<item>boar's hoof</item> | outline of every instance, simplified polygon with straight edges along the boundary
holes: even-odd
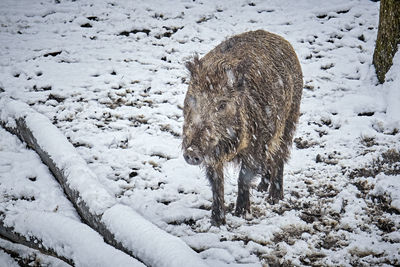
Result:
[[[226,223],[225,217],[224,219],[219,218],[217,219],[213,219],[212,217],[211,221],[211,225],[214,226],[218,227],[222,225],[225,225]]]
[[[279,200],[283,199],[283,195],[281,191],[279,190],[273,189],[273,185],[270,189],[268,199],[268,201],[271,205],[276,204],[280,201]]]
[[[278,198],[274,198],[270,196],[268,198],[268,203],[272,205],[278,204],[278,203],[280,199]]]
[[[239,216],[246,217],[246,215],[251,213],[250,208],[250,203],[248,191],[247,190],[247,194],[243,195],[239,195],[237,199],[236,207],[235,212],[235,216],[241,217]]]
[[[226,223],[226,221],[225,216],[217,216],[213,214],[212,213],[211,221],[211,225],[214,226],[218,227],[222,225],[225,225]]]
[[[249,205],[248,207],[246,207],[243,205],[237,205],[235,211],[235,216],[239,217],[243,217],[245,218],[247,214],[250,214],[251,213]]]

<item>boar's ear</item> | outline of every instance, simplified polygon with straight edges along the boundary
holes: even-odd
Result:
[[[237,89],[240,91],[244,91],[245,89],[245,81],[244,76],[243,74],[239,74],[238,77],[237,85]]]
[[[237,83],[236,84],[238,91],[244,91],[246,86],[246,72],[247,74],[250,70],[251,66],[251,61],[248,59],[246,58],[242,60],[241,61],[236,68]]]
[[[236,71],[236,82],[235,84],[236,90],[240,91],[244,91],[245,89],[246,84],[245,77],[245,73],[243,69],[238,68]]]
[[[188,70],[190,73],[191,77],[195,77],[197,74],[199,70],[201,63],[199,59],[198,54],[195,54],[192,59],[186,62],[185,65]]]

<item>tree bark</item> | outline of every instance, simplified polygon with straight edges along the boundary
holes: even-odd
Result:
[[[385,81],[385,75],[392,65],[392,61],[394,56],[398,49],[398,45],[400,42],[400,0],[381,0],[380,7],[379,23],[377,39],[374,53],[373,58],[373,62],[379,82],[382,83]]]

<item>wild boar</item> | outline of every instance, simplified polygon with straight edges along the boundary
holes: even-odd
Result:
[[[187,163],[204,167],[206,175],[211,185],[213,195],[211,219],[213,225],[225,224],[224,185],[223,167],[225,163],[233,161],[241,166],[238,181],[238,192],[235,215],[242,216],[250,212],[250,201],[249,192],[252,180],[257,174],[262,177],[257,189],[261,191],[269,191],[268,199],[273,205],[283,198],[283,174],[284,164],[288,159],[295,129],[298,121],[303,82],[301,66],[294,50],[290,43],[278,35],[262,30],[241,33],[224,41],[200,59],[197,55],[185,64],[190,74],[190,81],[184,103],[184,116],[182,150]]]

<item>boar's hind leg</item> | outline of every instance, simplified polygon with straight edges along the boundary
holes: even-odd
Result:
[[[250,213],[250,192],[249,194],[250,186],[251,182],[255,175],[253,171],[249,169],[242,162],[242,166],[239,174],[238,185],[238,194],[235,213],[236,216],[245,215],[246,213]]]
[[[268,189],[270,181],[270,176],[271,176],[269,172],[266,172],[266,173],[262,175],[261,180],[257,188],[258,191],[261,192],[266,192]]]
[[[223,167],[221,166],[213,167],[208,165],[206,169],[206,174],[212,188],[213,199],[212,204],[212,208],[211,221],[212,225],[219,226],[226,223],[225,218],[224,194],[224,186]]]
[[[270,204],[276,204],[281,199],[283,199],[283,169],[284,165],[283,161],[279,161],[274,164],[273,163],[270,170],[271,174],[271,179],[268,199]]]

